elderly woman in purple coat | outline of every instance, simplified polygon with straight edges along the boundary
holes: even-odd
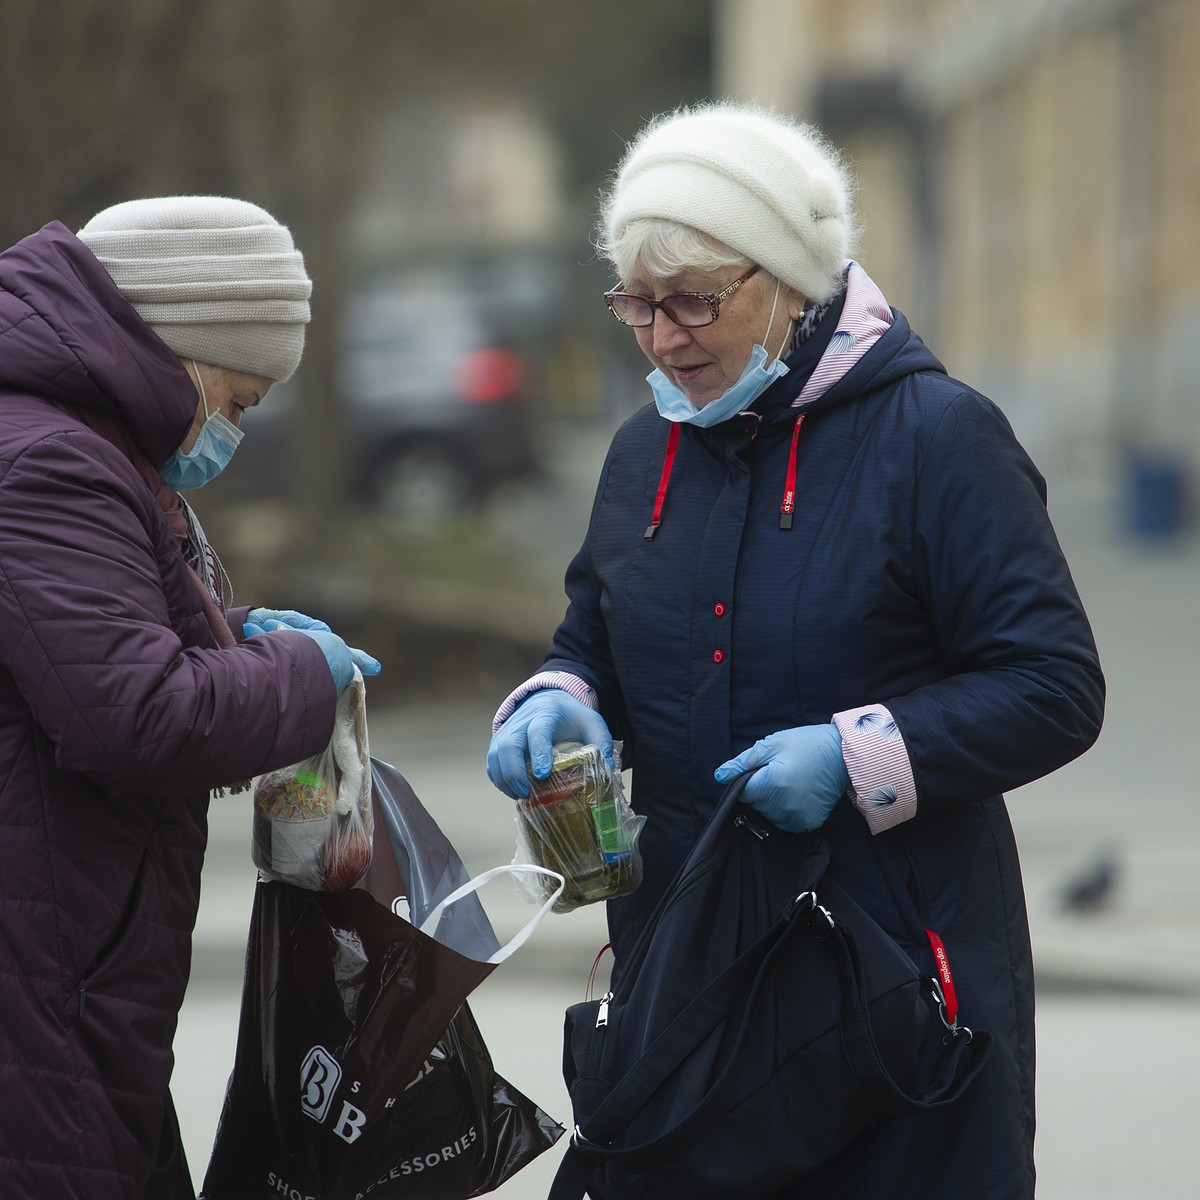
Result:
[[[885,1121],[803,1178],[781,1179],[770,1194],[791,1200],[905,1197],[1017,1200],[1034,1196],[1033,968],[1019,862],[1002,793],[1051,772],[1091,746],[1100,728],[1105,690],[1093,636],[1047,514],[1045,484],[996,405],[948,373],[853,256],[852,179],[838,152],[813,128],[750,105],[705,104],[654,120],[631,142],[604,202],[599,241],[618,281],[604,299],[649,360],[651,400],[617,430],[602,471],[585,540],[565,575],[569,604],[541,669],[515,688],[496,713],[487,764],[492,782],[513,797],[528,793],[527,767],[545,777],[553,743],[574,739],[610,750],[620,737],[641,829],[644,879],[637,891],[607,903],[616,973],[730,780],[747,774],[743,799],[782,830],[821,830],[831,849],[834,876],[929,976],[947,955],[963,1022],[992,1034],[992,1055],[963,1098],[943,1110]],[[591,1195],[671,1198],[671,1186],[648,1176],[630,1190],[596,1172]]]
[[[379,665],[321,623],[293,611],[233,609],[222,567],[181,492],[204,485],[228,464],[242,436],[241,421],[300,361],[311,285],[288,229],[254,204],[221,197],[169,197],[121,203],[96,215],[75,235],[56,221],[0,254],[0,945],[0,1193],[8,1200],[137,1200],[194,1196],[169,1093],[173,1035],[187,980],[211,790],[243,788],[253,776],[308,757],[328,745],[338,696],[358,669],[372,675]]]

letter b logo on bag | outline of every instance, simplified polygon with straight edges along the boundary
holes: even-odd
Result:
[[[300,1078],[300,1105],[303,1112],[320,1124],[326,1119],[341,1077],[340,1063],[323,1047],[314,1045],[301,1063]]]

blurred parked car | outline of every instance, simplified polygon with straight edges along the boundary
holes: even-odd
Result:
[[[442,281],[414,277],[376,285],[353,296],[345,314],[338,363],[338,402],[343,415],[354,496],[390,515],[413,521],[443,521],[479,505],[502,483],[533,478],[541,471],[527,366],[520,355],[504,343],[468,292]],[[285,487],[286,437],[291,437],[303,372],[297,380],[277,387],[264,404],[249,415],[236,476],[260,493],[283,494]]]

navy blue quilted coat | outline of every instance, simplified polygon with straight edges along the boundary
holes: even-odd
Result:
[[[1033,1197],[1034,1054],[1032,961],[1018,856],[1001,793],[1051,772],[1091,746],[1101,726],[1104,685],[1092,634],[1047,514],[1044,483],[994,404],[949,376],[898,312],[890,329],[832,389],[810,406],[797,443],[797,501],[793,528],[780,528],[795,398],[838,320],[833,311],[810,342],[792,353],[791,371],[755,404],[759,419],[737,418],[709,431],[684,425],[656,536],[646,539],[666,450],[668,423],[647,405],[618,430],[604,465],[585,542],[566,575],[570,607],[553,641],[545,669],[570,671],[590,683],[633,771],[632,804],[648,820],[641,836],[646,881],[635,894],[609,904],[616,965],[695,839],[720,793],[713,769],[767,734],[868,704],[885,704],[896,720],[912,765],[919,807],[915,818],[873,837],[858,812],[843,800],[826,826],[839,878],[931,975],[934,970],[923,917],[941,934],[950,958],[964,1023],[992,1031],[992,1058],[964,1100],[944,1114],[892,1121],[785,1194],[791,1198]]]
[[[80,412],[115,418],[153,465],[161,465],[183,437],[195,413],[196,393],[179,360],[141,320],[88,249],[62,226],[54,223],[0,255],[0,1196],[9,1200],[141,1200],[159,1142],[173,1061],[171,1045],[189,971],[191,933],[197,912],[209,790],[317,753],[331,737],[336,699],[329,671],[317,644],[302,635],[274,635],[220,650],[177,541],[144,478],[120,449],[79,420]],[[244,794],[222,802],[249,804]]]

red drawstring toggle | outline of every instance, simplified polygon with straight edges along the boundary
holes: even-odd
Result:
[[[792,527],[795,502],[797,467],[797,442],[801,427],[805,419],[805,414],[798,414],[792,433],[784,495],[781,507],[780,528],[786,530]]]
[[[942,1018],[948,1029],[955,1032],[957,1024],[958,1003],[947,955],[940,935],[927,927],[925,931],[933,952],[937,972],[936,979],[939,986]]]
[[[671,421],[669,428],[668,439],[651,521],[644,534],[644,540],[651,540],[661,522],[663,506],[680,436],[680,423]]]

